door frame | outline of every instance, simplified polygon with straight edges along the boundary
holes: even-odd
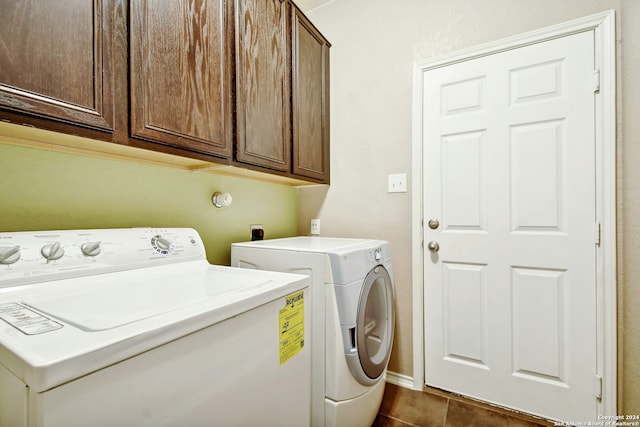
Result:
[[[413,345],[413,389],[422,390],[425,384],[424,319],[424,305],[423,186],[422,96],[423,92],[422,77],[425,72],[437,68],[586,31],[595,31],[595,60],[594,69],[599,71],[599,78],[594,72],[594,91],[598,93],[595,99],[596,199],[596,220],[600,227],[594,231],[594,244],[597,237],[601,242],[596,247],[596,293],[597,313],[596,342],[597,374],[602,380],[594,380],[594,399],[599,392],[601,398],[597,400],[598,414],[617,414],[617,327],[616,218],[616,92],[615,11],[611,10],[583,18],[533,31],[415,63],[413,69],[412,136],[412,249]]]

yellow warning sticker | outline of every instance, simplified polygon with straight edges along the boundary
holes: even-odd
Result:
[[[280,358],[280,364],[283,364],[304,348],[304,290],[285,296],[285,307],[279,311]]]

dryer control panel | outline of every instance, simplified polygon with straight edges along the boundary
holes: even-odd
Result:
[[[188,228],[132,228],[128,229],[98,229],[0,233],[0,288],[6,287],[96,274],[194,260],[206,260],[205,250],[201,238],[195,230]]]
[[[377,248],[365,251],[365,255],[367,258],[367,262],[377,264],[381,262],[383,258],[383,250],[381,246]]]
[[[378,265],[383,265],[390,268],[390,254],[388,242],[379,240],[370,240],[358,246],[343,250],[329,253],[330,260],[335,284],[348,284],[358,280],[362,280],[368,273],[373,268]]]

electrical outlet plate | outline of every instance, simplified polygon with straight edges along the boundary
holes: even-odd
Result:
[[[392,174],[388,175],[388,193],[407,193],[407,173],[402,173],[400,174]]]
[[[261,224],[254,224],[250,225],[250,237],[252,241],[258,240],[262,240],[264,237],[264,232],[263,225]]]
[[[310,234],[313,235],[320,235],[320,219],[311,219]]]

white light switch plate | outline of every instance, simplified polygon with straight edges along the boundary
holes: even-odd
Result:
[[[392,174],[388,175],[388,193],[407,193],[407,176],[406,172],[401,174]]]

